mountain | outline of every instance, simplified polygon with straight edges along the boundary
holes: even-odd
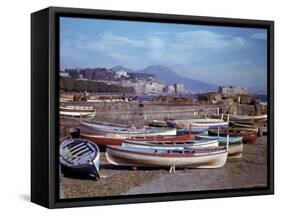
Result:
[[[152,65],[136,72],[145,73],[150,73],[155,75],[157,79],[161,80],[166,84],[183,83],[185,87],[186,90],[196,92],[205,92],[218,91],[218,86],[204,82],[193,79],[187,78],[178,74],[171,69],[167,67],[160,65]]]

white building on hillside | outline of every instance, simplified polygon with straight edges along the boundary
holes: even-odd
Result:
[[[174,85],[175,91],[178,95],[179,94],[185,93],[185,91],[184,84],[175,83]]]
[[[171,94],[174,94],[175,93],[175,89],[174,85],[166,85],[164,89],[164,92]]]
[[[116,71],[115,74],[117,78],[121,78],[124,77],[128,78],[129,76],[127,71],[121,70],[120,71]]]
[[[223,94],[224,95],[235,95],[248,94],[248,92],[247,88],[240,87],[236,86],[219,86],[219,93]]]

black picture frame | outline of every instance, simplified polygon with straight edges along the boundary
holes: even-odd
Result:
[[[54,208],[117,204],[136,203],[168,201],[212,198],[246,196],[274,194],[274,21],[237,19],[193,16],[164,14],[146,13],[118,11],[84,9],[54,7],[50,7],[36,12],[31,15],[31,201],[48,208]],[[58,134],[59,128],[58,120],[59,96],[59,77],[58,73],[59,69],[59,16],[72,17],[81,17],[141,21],[150,22],[179,23],[224,26],[251,27],[266,28],[268,33],[267,59],[268,113],[268,134],[267,177],[268,187],[246,189],[235,189],[208,191],[142,195],[132,195],[109,197],[90,198],[68,199],[60,200],[58,195],[59,191],[58,172],[58,147],[59,138]]]

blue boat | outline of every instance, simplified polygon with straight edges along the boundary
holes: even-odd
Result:
[[[217,141],[221,144],[226,144],[227,142],[227,137],[217,136],[200,135],[196,135],[195,138],[195,139],[202,140],[219,140]],[[229,137],[229,144],[235,144],[242,143],[242,137]]]
[[[60,147],[60,163],[63,169],[69,172],[72,172],[76,174],[87,175],[89,175],[96,178],[100,178],[99,169],[100,159],[99,150],[96,144],[93,143],[87,140],[79,139],[66,139],[61,142]]]

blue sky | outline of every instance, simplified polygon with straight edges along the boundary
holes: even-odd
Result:
[[[171,68],[176,72],[186,77],[203,81],[214,84],[240,85],[245,87],[266,90],[267,58],[267,38],[265,29],[228,27],[221,27],[197,25],[170,24],[145,22],[105,20],[97,19],[75,18],[61,18],[60,21],[60,66],[61,70],[68,68],[103,67],[109,68],[119,65],[133,69],[142,69],[150,65],[160,64]]]

